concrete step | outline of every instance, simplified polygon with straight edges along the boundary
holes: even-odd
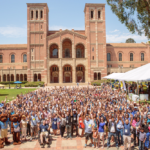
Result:
[[[76,86],[78,84],[76,83],[48,83],[47,86]],[[88,83],[79,83],[79,87],[81,85],[88,85]]]

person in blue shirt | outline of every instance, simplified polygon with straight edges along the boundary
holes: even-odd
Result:
[[[87,142],[89,138],[91,139],[92,147],[94,147],[92,136],[92,130],[93,124],[94,126],[93,120],[89,119],[89,115],[86,115],[86,117],[84,121],[85,129],[85,148],[87,146]]]
[[[129,148],[127,149],[130,150],[131,150],[131,133],[130,129],[132,124],[132,120],[131,119],[130,123],[128,119],[126,119],[124,125],[123,134],[124,148],[125,149]],[[128,144],[128,148],[127,146]]]
[[[41,133],[40,134],[41,145],[43,145],[43,136],[49,137],[48,136],[48,130],[50,130],[50,125],[46,124],[46,122],[44,119],[43,122],[38,128],[39,129]],[[46,138],[46,143],[49,144],[48,138]]]

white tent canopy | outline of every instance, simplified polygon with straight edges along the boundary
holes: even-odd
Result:
[[[137,81],[135,82],[140,81],[150,81],[150,63],[147,64],[142,66],[135,69],[129,71],[125,73],[121,74],[118,76],[113,76],[111,79],[123,80],[128,81]]]
[[[113,74],[108,74],[110,75],[106,76],[102,78],[109,79],[117,79],[117,77],[125,73],[111,73]]]

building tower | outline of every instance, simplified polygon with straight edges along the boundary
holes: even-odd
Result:
[[[107,75],[107,71],[106,50],[106,36],[105,17],[105,4],[86,4],[85,7],[84,11],[85,15],[85,33],[87,37],[87,46],[88,64],[88,77],[89,81],[94,80],[95,76],[97,79]],[[99,72],[101,73],[98,73]]]
[[[47,47],[47,41],[48,23],[48,15],[49,11],[48,7],[46,3],[27,3],[27,62],[28,72],[27,70],[28,77],[28,81],[37,81],[42,79],[46,84],[47,82]]]

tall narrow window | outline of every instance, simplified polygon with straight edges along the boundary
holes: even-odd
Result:
[[[0,55],[0,63],[3,63],[3,55]]]
[[[70,57],[70,53],[69,49],[66,49],[65,52],[65,57],[68,58]]]
[[[144,61],[144,53],[141,53],[141,61]]]
[[[133,53],[130,53],[130,61],[133,61]]]
[[[41,14],[41,20],[43,17],[43,11],[41,11],[40,16]]]
[[[81,49],[77,49],[76,57],[79,58],[81,58]]]
[[[119,61],[122,61],[122,53],[119,53]]]
[[[36,19],[38,19],[38,11],[36,11]]]
[[[92,51],[94,51],[94,47],[93,46]]]
[[[91,11],[91,19],[93,19],[94,13],[94,11]]]
[[[41,34],[41,38],[42,40],[42,36]]]
[[[98,11],[98,19],[102,18],[101,17],[101,11]]]
[[[27,55],[25,53],[23,56],[23,62],[27,62]]]
[[[107,61],[111,61],[111,54],[109,53],[107,53]]]
[[[94,56],[92,58],[94,61]]]
[[[32,20],[34,15],[33,14],[33,9],[31,12],[31,18]]]
[[[58,58],[58,49],[54,48],[56,49],[53,49],[52,54],[52,58]]]
[[[11,63],[14,63],[15,61],[15,55],[13,53],[11,56]]]

